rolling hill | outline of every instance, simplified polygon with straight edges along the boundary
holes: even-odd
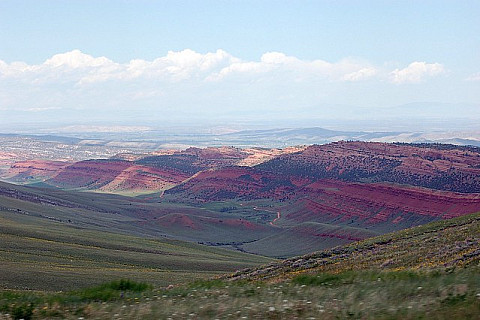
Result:
[[[221,243],[239,243],[256,240],[276,232],[274,227],[261,222],[257,216],[248,219],[250,213],[248,210],[236,212],[226,212],[221,204],[218,208],[212,207],[198,207],[175,203],[162,202],[159,197],[136,198],[109,194],[60,190],[58,189],[21,186],[0,182],[0,208],[5,211],[15,213],[20,216],[31,216],[47,221],[52,221],[71,226],[149,238],[156,237],[165,237],[196,242]]]
[[[108,216],[108,225],[129,234],[168,237],[280,258],[302,254],[438,220],[456,217],[480,210],[480,152],[478,148],[435,144],[393,144],[343,141],[329,144],[285,149],[192,148],[181,151],[162,151],[140,155],[123,154],[110,159],[84,161],[68,164],[34,162],[19,164],[11,170],[19,180],[47,171],[50,177],[37,185],[51,188],[40,193],[47,197],[52,194],[64,201],[73,201],[74,208],[79,207],[88,212],[90,217],[104,217],[105,213],[125,217],[129,221],[120,223]],[[135,197],[123,197],[72,192],[64,193],[51,187],[73,190],[141,196]],[[59,210],[58,217],[66,211]]]
[[[18,318],[33,317],[43,319],[55,317],[70,318],[109,318],[148,319],[170,318],[175,319],[191,318],[200,319],[222,318],[237,319],[251,318],[274,319],[312,318],[333,319],[416,319],[421,318],[444,319],[478,319],[480,304],[478,293],[480,289],[480,237],[480,213],[440,221],[291,259],[273,262],[264,266],[245,269],[208,280],[193,281],[186,285],[149,288],[147,284],[125,281],[117,281],[84,290],[56,293],[13,291],[0,291],[0,318],[8,313]]]
[[[352,142],[341,141],[325,145],[313,145],[300,152],[287,155],[281,155],[267,162],[260,164],[255,168],[283,175],[307,177],[313,179],[336,179],[354,182],[389,182],[429,188],[434,189],[467,193],[480,193],[480,149],[476,147],[470,147],[436,144],[394,144],[352,141]]]
[[[133,214],[129,216],[121,208],[125,204],[123,196],[114,198],[109,195],[84,194],[79,196],[65,192],[15,186],[0,183],[0,270],[0,288],[52,291],[76,289],[120,278],[127,278],[150,282],[159,285],[174,284],[230,271],[249,265],[257,265],[269,260],[267,258],[170,239],[161,234],[161,228],[144,228],[141,220]]]
[[[441,219],[448,219],[480,210],[480,195],[478,191],[480,184],[480,154],[477,148],[439,145],[416,145],[352,142],[340,142],[319,146],[312,146],[295,153],[284,154],[252,167],[226,167],[203,171],[165,192],[166,200],[188,203],[207,203],[213,201],[239,202],[256,210],[279,215],[274,224],[281,232],[241,246],[246,251],[282,257],[329,247]],[[297,246],[290,245],[294,240],[298,241]]]
[[[124,194],[135,194],[156,192],[170,188],[193,176],[200,171],[209,169],[235,165],[255,165],[271,159],[278,155],[302,150],[301,146],[281,149],[249,148],[245,150],[231,147],[209,148],[192,148],[179,151],[171,150],[157,151],[146,154],[140,154],[122,153],[108,159],[92,159],[75,162],[56,161],[35,159],[16,162],[1,176],[8,181],[29,184],[41,182],[41,185],[65,189],[86,190]]]
[[[478,268],[480,261],[480,213],[472,214],[452,219],[439,221],[375,237],[338,247],[284,260],[280,262],[274,262],[268,265],[256,268],[242,270],[226,277],[226,279],[235,280],[246,279],[250,281],[258,279],[273,281],[291,278],[301,273],[319,273],[323,272],[336,273],[354,270],[429,270],[460,267],[471,267]]]

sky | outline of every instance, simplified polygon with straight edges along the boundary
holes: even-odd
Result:
[[[480,1],[428,1],[399,1],[321,1],[248,1],[169,1],[13,0],[0,0],[0,125],[5,128],[23,126],[103,123],[160,126],[164,125],[266,123],[292,127],[304,124],[320,126],[328,121],[380,121],[391,118],[406,122],[416,119],[454,119],[460,129],[464,120],[480,119]]]

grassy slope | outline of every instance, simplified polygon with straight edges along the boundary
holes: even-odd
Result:
[[[294,251],[298,254],[305,254],[317,250],[330,248],[342,244],[350,243],[352,240],[337,238],[336,235],[347,235],[352,238],[357,237],[363,238],[376,236],[380,233],[364,229],[345,226],[341,226],[312,222],[298,224],[295,226],[283,228],[281,232],[264,238],[254,242],[244,244],[242,247],[246,252],[254,252],[262,255],[283,258],[290,257]]]
[[[62,222],[71,226],[143,237],[167,237],[185,241],[189,241],[242,250],[246,252],[277,258],[284,258],[345,244],[351,241],[362,239],[386,232],[394,227],[399,229],[414,224],[425,223],[434,219],[440,219],[426,216],[403,214],[407,223],[394,223],[390,220],[373,226],[362,224],[356,220],[341,221],[334,217],[311,212],[307,207],[304,211],[320,221],[301,223],[287,218],[294,204],[278,203],[272,200],[238,201],[223,201],[194,204],[170,202],[168,198],[161,198],[160,194],[131,198],[117,195],[35,188],[8,184],[0,182],[0,206],[8,210],[17,210],[49,220]],[[271,223],[276,217],[279,210],[283,216],[272,227]],[[17,192],[20,198],[15,198],[7,192]]]
[[[311,272],[331,272],[336,273],[345,271],[370,269],[379,270],[399,270],[410,269],[414,270],[440,267],[459,266],[478,264],[480,260],[480,212],[453,219],[439,221],[384,235],[299,257],[292,258],[266,266],[249,270],[243,270],[231,276],[232,279],[277,279],[289,278],[300,273]]]
[[[51,318],[55,315],[74,320],[80,317],[100,319],[122,318],[127,319],[217,319],[291,319],[298,318],[349,319],[479,319],[480,309],[480,213],[467,216],[434,223],[386,235],[254,269],[244,270],[216,280],[196,282],[171,289],[152,289],[142,293],[128,292],[122,297],[119,291],[95,303],[85,292],[75,292],[58,295],[6,292],[0,293],[0,312],[14,314],[25,314],[25,310],[37,318]],[[98,288],[93,291],[100,294],[102,289]],[[33,305],[28,311],[29,303]]]
[[[35,188],[15,185],[0,182],[0,209],[11,212],[15,212],[48,220],[60,222],[76,227],[119,233],[142,237],[166,237],[195,242],[239,242],[250,241],[274,234],[277,230],[267,225],[263,228],[250,229],[237,226],[229,226],[226,222],[231,219],[245,219],[245,212],[219,212],[200,207],[194,207],[183,204],[163,202],[159,203],[157,197],[153,199],[140,199],[125,197],[117,195]],[[196,226],[190,227],[174,221],[169,222],[168,215],[186,216],[194,222]],[[214,223],[219,220],[226,223]],[[7,194],[2,189],[15,195]]]
[[[237,252],[212,248],[184,242],[159,238],[143,238],[81,227],[70,226],[63,223],[8,211],[0,211],[0,282],[0,286],[6,288],[45,290],[70,290],[75,288],[89,286],[112,279],[122,278],[141,279],[157,285],[175,284],[233,270],[251,265],[265,263],[269,259]]]

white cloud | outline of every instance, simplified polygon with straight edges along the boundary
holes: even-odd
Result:
[[[464,80],[468,81],[480,81],[480,72],[478,72],[476,73],[471,75]]]
[[[99,67],[106,66],[114,64],[112,61],[104,57],[95,58],[89,55],[83,53],[79,50],[75,50],[68,52],[54,55],[52,58],[48,59],[44,62],[44,66],[49,66],[54,68],[66,66],[72,68],[95,67]]]
[[[37,107],[35,108],[29,108],[25,111],[34,112],[40,112],[52,110],[58,110],[62,108],[58,107]]]
[[[90,82],[109,79],[112,73],[119,70],[120,65],[104,57],[95,58],[78,50],[74,50],[69,52],[54,55],[43,63],[38,65],[29,65],[23,62],[15,62],[8,64],[4,62],[0,64],[0,76],[11,78],[16,78],[22,82],[38,85],[42,85],[48,83],[54,84],[65,83],[77,83]]]
[[[269,71],[269,67],[257,62],[235,62],[221,69],[220,71],[207,76],[206,79],[208,81],[219,81],[232,74],[253,74],[265,72]]]
[[[5,62],[0,60],[0,76],[9,77],[15,77],[21,75],[22,73],[27,72],[35,68],[33,67],[35,66],[30,66],[23,62],[14,62],[10,64],[5,63]]]
[[[282,75],[295,81],[327,80],[330,81],[359,81],[373,76],[377,74],[376,68],[364,63],[348,60],[342,60],[336,63],[332,63],[322,60],[315,60],[311,61],[305,60],[301,60],[295,57],[288,56],[279,52],[268,52],[261,56],[260,62],[248,61],[239,61],[226,66],[217,73],[211,75],[206,79],[218,81],[235,75],[240,76],[256,76],[266,75],[278,79],[282,79]]]
[[[346,81],[359,81],[367,79],[372,77],[376,75],[378,71],[374,68],[370,67],[366,67],[354,72],[344,75],[342,79]]]
[[[202,78],[207,77],[209,72],[239,60],[222,50],[218,50],[212,53],[201,54],[189,49],[177,52],[169,51],[166,56],[158,58],[152,61],[148,61],[140,59],[133,59],[127,64],[111,66],[103,63],[102,67],[94,70],[80,81],[81,84],[111,80],[124,80],[129,81],[143,77],[149,79],[163,80],[176,82],[186,80],[193,78]]]
[[[297,64],[301,61],[300,60],[294,57],[290,57],[285,55],[285,54],[278,52],[268,52],[264,54],[263,54],[261,58],[261,62],[267,64],[291,64],[289,65]]]
[[[405,83],[418,83],[422,81],[427,77],[432,77],[441,74],[445,72],[443,64],[438,63],[412,62],[410,65],[403,69],[396,69],[390,73],[390,77],[391,81],[398,84]]]

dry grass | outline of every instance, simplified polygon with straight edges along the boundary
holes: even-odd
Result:
[[[112,291],[106,296],[98,295],[93,297],[77,292],[71,292],[54,294],[4,291],[0,293],[0,319],[9,319],[30,313],[33,318],[44,319],[60,318],[71,319],[87,318],[98,319],[350,319],[480,319],[480,268],[478,252],[480,213],[465,217],[431,224],[383,236],[365,241],[254,269],[245,270],[228,277],[206,281],[197,281],[190,284],[167,289],[159,287],[142,292]]]

